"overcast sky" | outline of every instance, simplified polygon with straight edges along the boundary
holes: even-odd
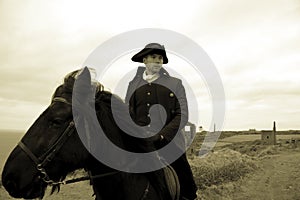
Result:
[[[156,28],[172,30],[188,37],[201,46],[214,63],[222,79],[226,97],[226,119],[224,125],[224,130],[271,129],[273,121],[277,121],[277,128],[281,130],[300,129],[300,0],[263,0],[241,1],[237,0],[203,1],[169,1],[154,0],[146,2],[136,0],[118,1],[113,0],[107,1],[28,0],[24,1],[10,0],[0,0],[0,62],[1,68],[0,78],[0,129],[10,129],[27,130],[34,121],[49,104],[52,93],[68,72],[80,68],[91,52],[101,44],[115,35],[136,29],[149,28]],[[189,65],[170,53],[171,62],[166,66],[182,76],[193,89],[197,99],[198,105],[199,119],[191,122],[208,129],[211,122],[211,98],[202,78],[192,78],[180,71],[180,66]],[[117,66],[113,77],[109,74],[102,83],[114,92],[114,86],[118,79],[118,71],[128,72],[139,65],[130,61],[131,54],[126,55],[115,61],[111,66]]]

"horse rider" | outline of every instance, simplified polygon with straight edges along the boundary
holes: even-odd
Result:
[[[185,146],[184,137],[181,131],[185,126],[188,121],[188,106],[184,87],[180,79],[170,76],[168,72],[163,68],[163,64],[167,64],[168,60],[164,46],[158,43],[151,43],[146,45],[143,49],[132,57],[131,60],[135,62],[143,63],[145,66],[138,67],[136,75],[129,83],[126,95],[125,100],[129,107],[129,111],[132,119],[137,125],[145,127],[146,131],[156,134],[150,138],[157,150],[168,144],[174,139],[175,147],[176,151],[183,151],[180,157],[170,164],[177,173],[180,184],[180,199],[185,200],[191,200],[196,199],[197,195],[196,196],[197,187],[194,180],[192,172],[185,153]],[[168,163],[168,155],[159,155],[162,156]],[[174,137],[178,133],[178,137]]]

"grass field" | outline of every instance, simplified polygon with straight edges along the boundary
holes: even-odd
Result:
[[[209,153],[206,157],[202,158],[194,156],[189,160],[199,189],[198,193],[199,199],[246,199],[277,199],[300,199],[297,191],[300,187],[300,169],[297,168],[300,164],[300,149],[297,145],[284,142],[294,138],[300,138],[300,135],[277,135],[279,145],[263,145],[260,139],[260,135],[257,134],[253,135],[237,135],[225,138],[219,140],[213,152]],[[47,191],[44,199],[49,200],[69,200],[74,199],[85,200],[94,199],[92,191],[88,181],[60,187],[62,191],[49,197],[50,190]],[[0,156],[1,172],[3,167],[4,163],[10,152],[21,138],[24,133],[11,131],[9,132],[0,132],[0,141],[1,149]],[[4,188],[0,186],[0,200],[11,200]]]
[[[247,141],[252,141],[261,139],[261,135],[257,134],[252,134],[254,135],[238,135],[229,137],[219,140],[219,142],[226,142],[231,143]],[[300,138],[300,135],[295,134],[292,134],[288,135],[276,135],[276,139],[285,139],[296,138]]]

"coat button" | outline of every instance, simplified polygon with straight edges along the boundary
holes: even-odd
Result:
[[[174,93],[171,92],[170,95],[170,97],[174,97]]]
[[[149,92],[147,92],[148,97],[150,95],[152,94]]]
[[[147,103],[148,108],[150,105],[150,103]]]

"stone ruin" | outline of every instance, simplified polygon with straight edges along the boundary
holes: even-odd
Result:
[[[275,145],[276,143],[276,123],[274,120],[273,125],[273,130],[262,130],[261,133],[261,140],[266,144],[271,145]]]

